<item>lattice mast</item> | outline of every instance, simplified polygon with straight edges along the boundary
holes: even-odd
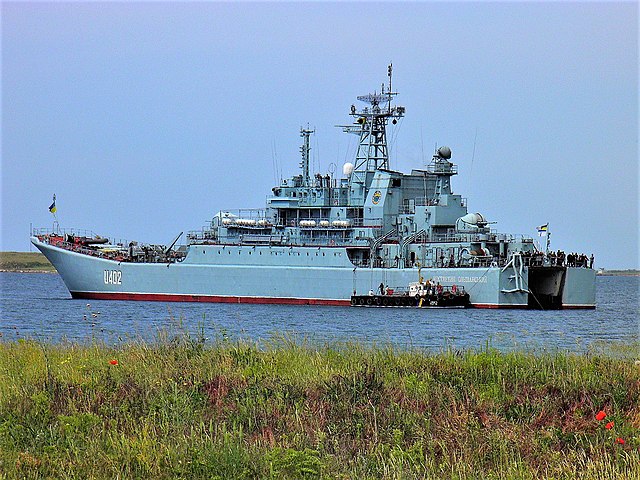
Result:
[[[388,67],[389,82],[387,92],[383,83],[380,92],[356,97],[358,100],[370,104],[359,110],[352,104],[350,114],[355,120],[353,124],[340,126],[344,132],[356,134],[360,136],[354,171],[371,171],[390,168],[386,132],[386,127],[390,118],[393,124],[397,124],[397,119],[404,116],[405,108],[401,106],[392,106],[392,100],[398,93],[392,91],[392,63]]]

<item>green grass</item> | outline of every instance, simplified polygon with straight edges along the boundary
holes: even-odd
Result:
[[[455,479],[640,478],[640,367],[627,358],[559,353],[498,352],[492,349],[430,353],[344,343],[317,346],[284,338],[267,345],[222,339],[211,345],[196,337],[166,336],[153,343],[54,345],[22,340],[0,343],[0,478],[450,478]],[[600,409],[608,413],[605,421],[594,419]],[[612,430],[604,428],[607,421],[616,423]]]
[[[39,252],[0,252],[0,271],[32,271],[55,272],[54,268],[46,258],[44,255]]]

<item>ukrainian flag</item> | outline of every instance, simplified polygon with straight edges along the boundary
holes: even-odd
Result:
[[[56,196],[54,193],[53,197],[53,201],[49,208],[49,211],[53,214],[55,214],[57,210],[56,203]]]

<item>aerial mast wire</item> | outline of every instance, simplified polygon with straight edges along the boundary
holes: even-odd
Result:
[[[474,159],[475,157],[476,145],[478,129],[476,125],[472,155],[471,163],[469,172],[468,189],[469,191],[471,188],[472,176]]]
[[[388,67],[389,86],[388,97],[388,112],[390,115],[391,111],[391,104],[392,84],[392,64],[391,61]]]

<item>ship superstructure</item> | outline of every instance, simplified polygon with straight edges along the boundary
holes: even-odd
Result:
[[[435,281],[462,286],[470,295],[472,306],[526,308],[595,308],[595,272],[590,268],[565,265],[561,259],[537,248],[532,237],[497,233],[483,214],[467,212],[466,199],[452,191],[451,179],[457,174],[450,147],[437,148],[428,166],[405,173],[391,169],[386,128],[405,116],[405,107],[393,104],[397,93],[392,90],[392,66],[388,66],[388,86],[382,85],[381,91],[358,97],[364,107],[350,106],[351,123],[340,128],[359,137],[355,161],[344,164],[341,175],[310,173],[311,129],[302,127],[300,173],[279,182],[262,209],[220,210],[203,230],[187,233],[185,245],[175,247],[178,237],[170,246],[92,243],[92,237],[54,232],[35,232],[31,241],[53,262],[74,297],[168,300],[340,304],[347,305],[352,294],[366,292],[380,284],[398,288],[416,280],[420,269]]]

